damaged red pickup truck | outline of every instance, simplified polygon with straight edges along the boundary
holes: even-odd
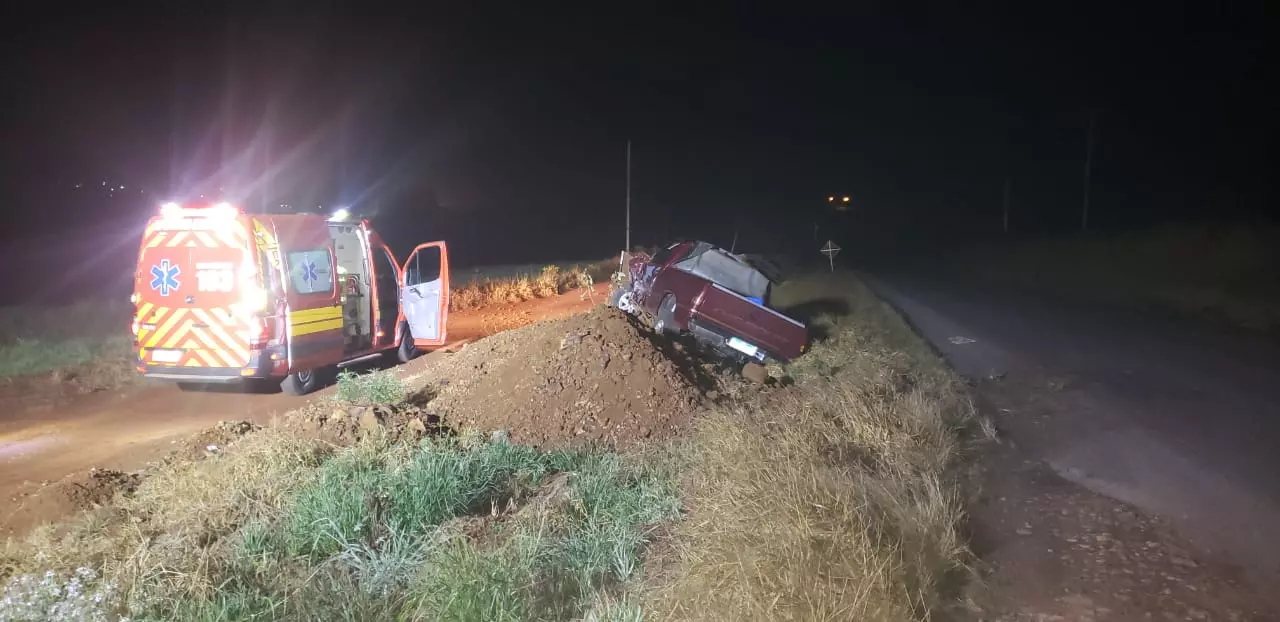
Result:
[[[675,242],[651,257],[641,253],[632,257],[627,268],[627,282],[615,288],[611,300],[612,305],[630,314],[651,316],[655,332],[671,334],[690,333],[697,341],[727,357],[764,362],[767,358],[788,361],[802,354],[806,347],[808,335],[804,324],[768,307],[772,283],[762,273],[728,252],[703,241]]]

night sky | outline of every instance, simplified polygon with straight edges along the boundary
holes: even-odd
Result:
[[[2,9],[4,94],[0,106],[0,204],[6,212],[5,248],[50,257],[78,284],[129,260],[141,222],[164,200],[220,195],[254,210],[349,205],[373,218],[400,253],[419,240],[447,238],[459,264],[519,263],[604,256],[622,245],[626,140],[633,140],[633,243],[653,244],[674,236],[706,238],[727,245],[738,222],[742,248],[780,249],[804,243],[829,194],[852,196],[856,221],[882,239],[997,229],[1004,179],[1012,179],[1015,230],[1065,232],[1078,224],[1088,120],[1096,114],[1092,223],[1106,229],[1192,218],[1272,218],[1277,204],[1271,176],[1278,105],[1269,15],[1262,2],[1129,5],[1017,4],[1018,10],[909,11],[892,4],[841,14],[781,5],[755,11],[697,2],[636,11],[463,8],[470,3],[386,9],[377,18],[357,9],[308,10],[219,8],[186,13],[170,5],[122,4],[45,16]]]

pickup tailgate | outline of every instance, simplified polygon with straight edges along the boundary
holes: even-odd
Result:
[[[804,324],[774,310],[768,308],[714,283],[707,283],[694,306],[692,316],[701,326],[712,329],[728,337],[736,337],[763,350],[770,355],[783,360],[790,360],[802,355],[807,341],[807,330]]]

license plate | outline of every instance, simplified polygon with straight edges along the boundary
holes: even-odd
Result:
[[[177,363],[181,357],[183,352],[181,350],[163,349],[154,349],[151,353],[151,361],[159,363]]]
[[[731,337],[727,343],[730,347],[751,357],[757,357],[759,352],[758,347],[742,340],[736,337]]]

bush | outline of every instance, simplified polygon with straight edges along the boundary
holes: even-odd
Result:
[[[533,285],[533,293],[538,297],[549,297],[557,295],[561,292],[561,271],[559,267],[554,265],[548,265],[543,267],[539,275]]]
[[[465,311],[475,309],[483,306],[485,299],[485,293],[479,284],[474,281],[462,288],[452,290],[450,296],[450,310],[455,311]]]

